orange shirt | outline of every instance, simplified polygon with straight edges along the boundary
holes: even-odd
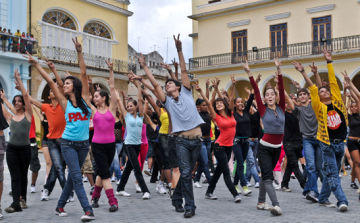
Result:
[[[47,136],[48,139],[56,139],[61,138],[62,135],[66,125],[65,117],[64,112],[60,105],[61,104],[57,104],[54,111],[54,106],[51,104],[42,104],[41,110],[46,113],[45,114],[47,118],[49,127],[49,132]]]
[[[225,118],[226,117],[216,114],[216,118],[214,120],[219,128],[220,132],[220,134],[215,143],[218,143],[220,147],[221,146],[226,146],[228,147],[233,146],[233,143],[236,132],[236,121],[234,118],[234,116]]]

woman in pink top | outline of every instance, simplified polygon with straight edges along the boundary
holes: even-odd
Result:
[[[94,134],[92,140],[92,153],[98,169],[98,175],[96,180],[95,187],[92,197],[92,208],[98,208],[99,206],[98,202],[101,194],[102,188],[104,187],[110,206],[109,211],[112,212],[118,210],[118,203],[113,191],[112,185],[110,180],[111,176],[109,168],[110,168],[115,153],[116,147],[114,131],[116,114],[116,105],[117,105],[115,88],[114,84],[113,63],[108,62],[106,61],[110,71],[110,80],[109,82],[111,98],[111,102],[109,106],[109,94],[104,90],[99,90],[94,93],[94,102],[97,107],[91,106],[93,117]]]

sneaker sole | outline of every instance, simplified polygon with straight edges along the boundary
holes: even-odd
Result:
[[[270,213],[277,216],[282,214],[280,211],[280,213],[275,209],[273,209],[269,212],[272,212]]]
[[[55,212],[55,215],[58,215],[60,217],[66,217],[69,215],[67,213],[63,214],[65,213],[60,214],[59,212]]]
[[[217,196],[216,198],[206,197],[205,196],[206,199],[213,200],[217,200]]]
[[[250,192],[244,193],[242,194],[245,196],[247,196],[251,194],[252,192],[251,190]]]
[[[348,207],[346,206],[342,206],[338,209],[341,211],[347,211]]]
[[[335,208],[336,206],[335,205],[331,205],[319,204],[319,206],[324,207],[331,208]]]
[[[145,170],[144,172],[147,176],[151,176],[151,173],[149,171]]]
[[[306,199],[313,202],[314,203],[318,203],[318,200],[310,196],[306,196]]]
[[[41,201],[49,201],[49,198],[42,198]]]
[[[83,222],[92,221],[90,220],[95,220],[95,217],[88,217],[84,218],[81,218],[81,221]]]
[[[240,203],[241,201],[241,199],[238,199],[233,202],[237,203]]]

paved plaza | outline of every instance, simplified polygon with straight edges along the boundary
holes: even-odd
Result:
[[[103,190],[99,203],[100,207],[93,210],[96,217],[96,222],[199,222],[292,222],[360,222],[360,204],[356,190],[350,188],[350,177],[348,172],[348,176],[342,176],[342,187],[349,201],[349,211],[342,213],[336,209],[321,207],[302,198],[300,186],[296,180],[291,180],[290,185],[292,192],[286,192],[278,191],[277,195],[283,212],[282,216],[274,217],[267,211],[261,211],[256,209],[258,193],[258,189],[253,187],[249,188],[253,191],[251,195],[242,197],[241,203],[235,204],[229,191],[228,191],[222,178],[219,181],[218,186],[214,193],[218,198],[218,200],[209,200],[204,198],[207,185],[202,184],[203,188],[194,188],[195,199],[197,208],[195,217],[189,219],[184,219],[182,213],[176,213],[168,196],[158,194],[155,189],[156,185],[149,183],[150,177],[145,176],[145,179],[151,193],[151,200],[142,200],[142,194],[135,193],[135,178],[132,173],[125,190],[133,195],[130,197],[121,197],[117,196],[119,204],[119,210],[111,214],[108,210],[109,206],[107,202],[107,198]],[[58,183],[50,197],[50,201],[40,201],[40,193],[45,176],[45,163],[42,152],[38,154],[42,165],[37,183],[36,192],[32,194],[28,193],[28,208],[18,213],[8,214],[3,210],[12,203],[12,198],[8,194],[10,190],[10,175],[5,161],[5,170],[4,193],[2,199],[2,206],[4,217],[3,222],[20,223],[29,222],[45,223],[56,222],[81,222],[80,217],[84,213],[75,195],[75,201],[67,204],[64,210],[70,215],[67,217],[60,217],[55,214],[55,208],[61,193],[61,189]],[[85,183],[85,188],[89,200],[91,200],[89,183]],[[336,198],[332,195],[329,200],[336,204]],[[115,190],[116,188],[116,183],[112,183]],[[29,170],[29,179],[31,179],[31,173]],[[267,198],[268,203],[272,202]]]

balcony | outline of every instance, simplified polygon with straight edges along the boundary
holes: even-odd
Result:
[[[190,70],[216,67],[217,66],[224,66],[238,64],[246,60],[250,63],[259,63],[272,60],[276,57],[284,59],[296,59],[300,57],[309,57],[322,54],[322,50],[325,48],[334,53],[341,53],[351,51],[360,50],[360,34],[355,36],[351,36],[329,39],[322,41],[316,41],[299,43],[265,48],[258,49],[256,52],[252,50],[229,53],[193,58],[189,59]]]
[[[78,66],[78,60],[77,51],[58,47],[46,46],[38,46],[36,50],[36,56],[40,59],[44,59],[46,58],[56,63],[61,64],[72,66]],[[128,73],[130,70],[136,73],[136,65],[128,62],[111,58],[99,56],[87,53],[83,53],[84,60],[86,65],[87,69],[99,70],[100,71],[108,72],[109,70],[105,60],[109,60],[114,63],[114,73],[119,73],[121,74]]]

